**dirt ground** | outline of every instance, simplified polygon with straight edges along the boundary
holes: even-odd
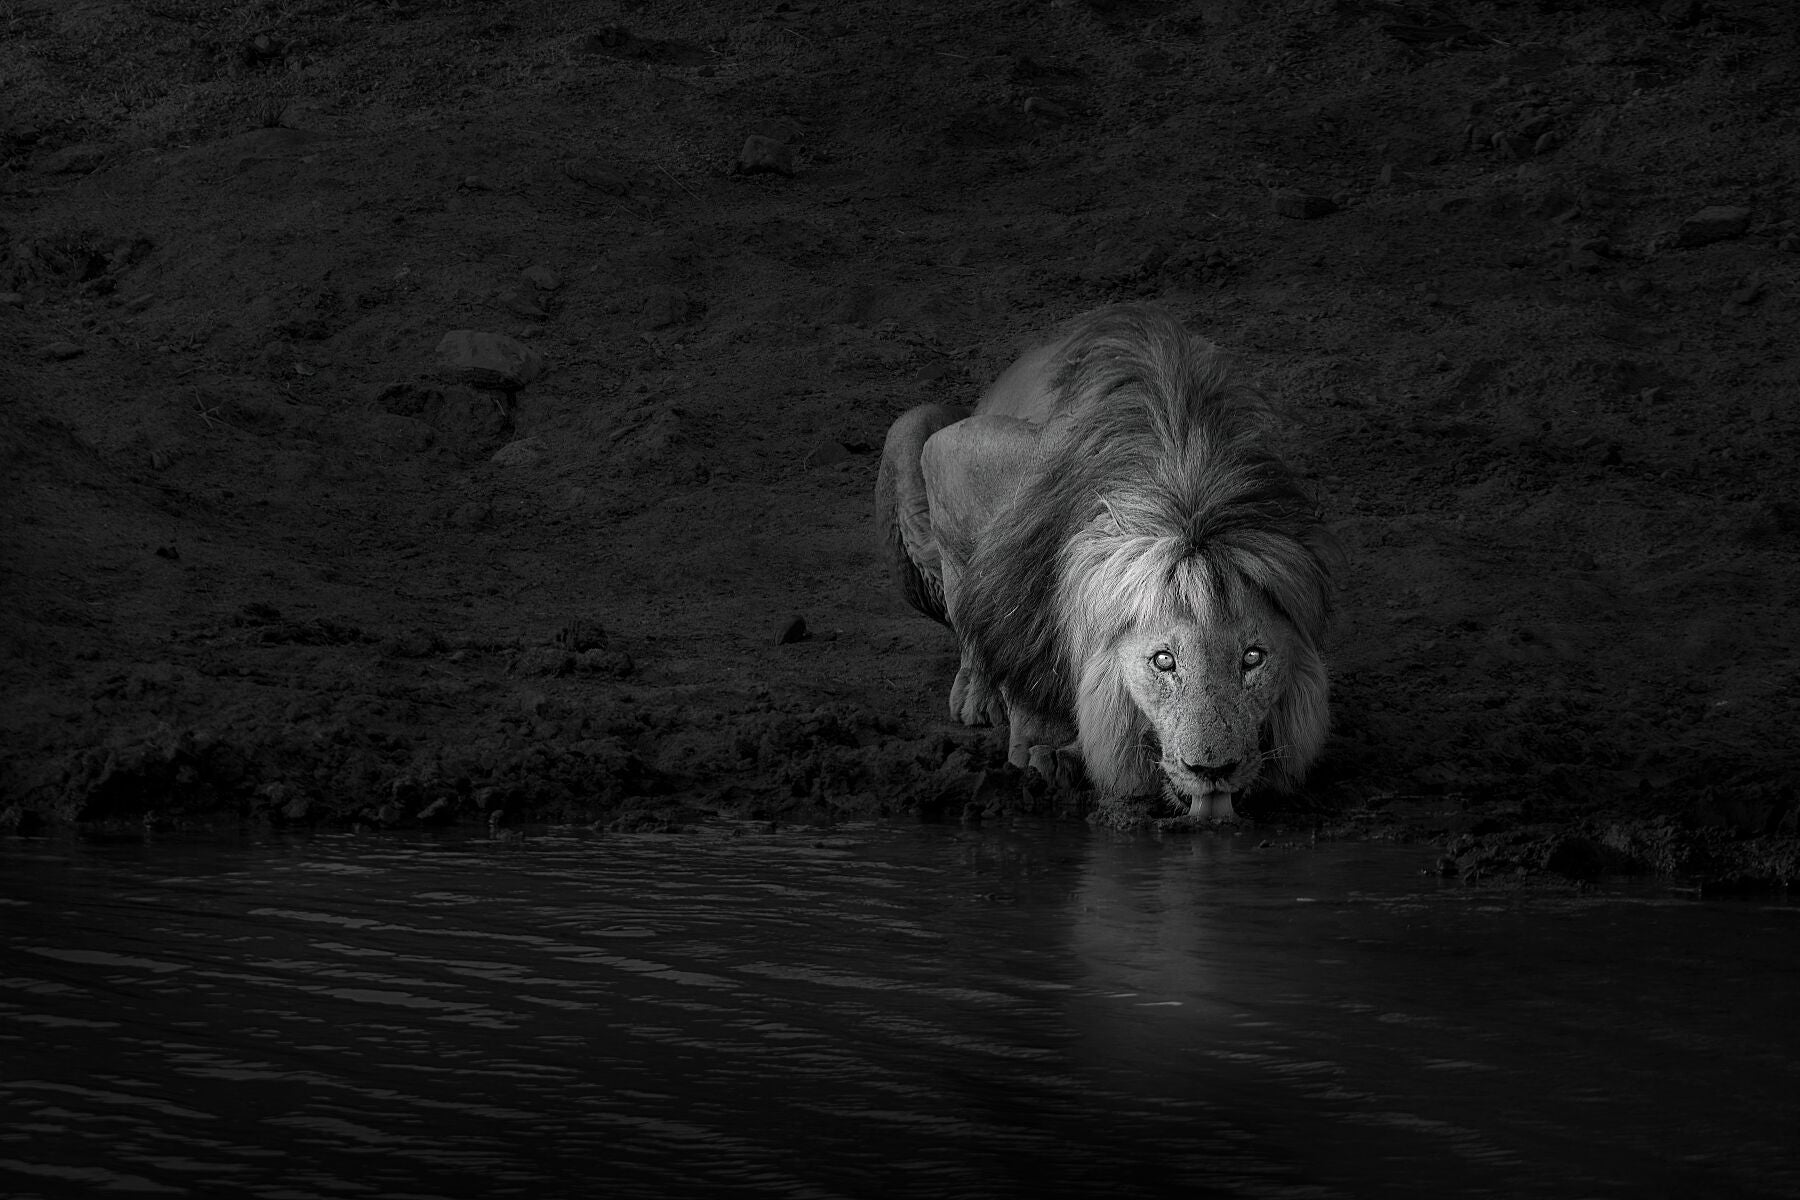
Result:
[[[1787,886],[1800,872],[1800,485],[1800,30],[1785,0],[1395,4],[1361,0],[976,0],[970,3],[426,3],[25,0],[0,7],[0,450],[4,460],[0,829],[157,830],[229,820],[274,826],[484,824],[509,837],[539,821],[660,829],[724,819],[1079,817],[1082,806],[1006,769],[1000,736],[949,721],[952,639],[889,593],[869,514],[885,426],[917,402],[970,400],[1026,341],[1068,315],[1117,299],[1159,300],[1224,347],[1292,412],[1287,448],[1328,512],[1346,553],[1333,646],[1335,736],[1305,794],[1248,797],[1235,836],[1432,838],[1465,879],[1653,870],[1685,886]],[[542,372],[472,378],[438,349],[455,330],[498,333],[536,352]]]

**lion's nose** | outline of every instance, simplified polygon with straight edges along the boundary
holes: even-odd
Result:
[[[1216,765],[1208,765],[1183,761],[1188,770],[1202,779],[1216,784],[1230,777],[1239,768],[1239,761],[1235,760]]]

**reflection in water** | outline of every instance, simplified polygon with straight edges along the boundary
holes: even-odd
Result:
[[[996,831],[872,827],[834,836],[542,838],[518,843],[320,839],[242,846],[0,847],[0,1194],[24,1198],[106,1191],[283,1198],[489,1195],[1040,1196],[1796,1195],[1796,909],[1657,901],[1651,894],[1512,897],[1421,882],[1419,853],[1364,847],[1254,849],[1248,837],[1159,842],[1035,825]]]

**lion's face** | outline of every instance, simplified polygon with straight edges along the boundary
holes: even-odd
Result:
[[[1161,771],[1172,791],[1189,802],[1192,816],[1223,817],[1233,816],[1233,797],[1256,781],[1272,748],[1264,745],[1271,714],[1287,691],[1297,663],[1294,648],[1298,640],[1288,623],[1262,603],[1250,602],[1231,615],[1215,614],[1205,619],[1176,619],[1132,629],[1115,644],[1115,665],[1132,700],[1152,732]]]

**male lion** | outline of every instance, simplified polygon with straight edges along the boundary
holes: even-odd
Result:
[[[1197,817],[1233,817],[1233,798],[1268,770],[1279,787],[1295,785],[1322,748],[1328,725],[1328,677],[1319,645],[1332,600],[1324,532],[1313,507],[1263,437],[1271,413],[1257,392],[1231,378],[1216,349],[1153,306],[1116,306],[1085,314],[1003,372],[970,415],[944,405],[921,405],[898,418],[887,436],[877,487],[877,522],[895,579],[909,604],[955,631],[963,653],[950,698],[952,712],[968,725],[1010,720],[1010,760],[1066,782],[1084,768],[1103,805],[1159,790]]]

